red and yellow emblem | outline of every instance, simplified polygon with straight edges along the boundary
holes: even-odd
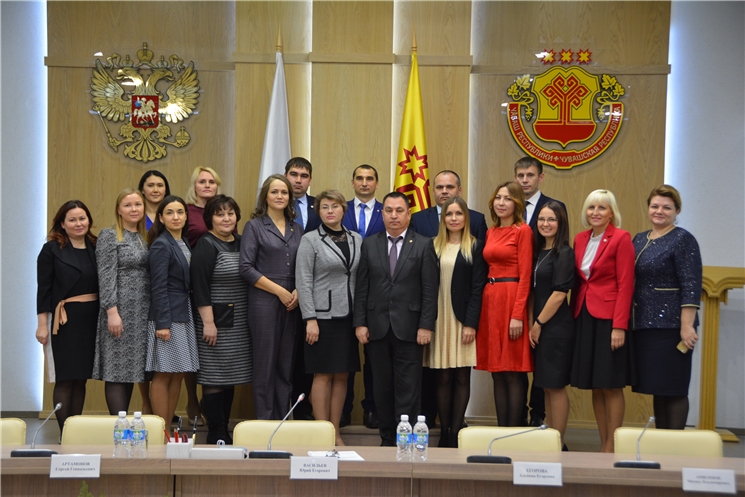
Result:
[[[624,104],[618,101],[625,92],[614,76],[605,75],[601,77],[592,74],[577,66],[566,67],[556,66],[533,78],[527,75],[517,78],[507,92],[513,101],[508,103],[508,119],[510,131],[517,143],[527,154],[559,169],[568,169],[588,162],[600,156],[616,138],[623,122]],[[571,50],[561,50],[560,55],[562,62],[571,60]],[[578,62],[583,63],[582,57],[589,58],[589,51],[579,51]]]

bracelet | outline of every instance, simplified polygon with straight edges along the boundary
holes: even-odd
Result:
[[[545,323],[542,322],[536,317],[534,321],[542,327]]]

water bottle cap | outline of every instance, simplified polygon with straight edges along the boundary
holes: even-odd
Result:
[[[121,417],[126,417],[127,413],[126,411],[119,411],[118,416]]]
[[[137,418],[141,418],[142,414],[143,413],[139,411],[135,411],[134,413],[134,417]]]
[[[418,415],[417,420],[419,422],[424,422],[426,421],[426,417],[423,415]]]
[[[402,414],[400,419],[402,420],[400,421],[409,421],[409,416],[405,414]]]

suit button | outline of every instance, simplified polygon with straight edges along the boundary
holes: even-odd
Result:
[[[288,266],[290,266],[290,263],[285,264]]]

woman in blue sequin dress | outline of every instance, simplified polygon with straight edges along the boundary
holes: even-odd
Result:
[[[633,241],[636,255],[635,266],[635,288],[632,318],[634,333],[634,345],[637,363],[637,382],[634,392],[653,395],[653,405],[657,428],[670,429],[684,429],[689,409],[688,392],[691,374],[692,352],[697,341],[698,309],[701,296],[702,280],[702,261],[697,241],[689,232],[675,225],[676,216],[682,210],[679,192],[670,185],[662,185],[651,192],[648,198],[648,215],[653,227],[651,230],[637,234]]]

